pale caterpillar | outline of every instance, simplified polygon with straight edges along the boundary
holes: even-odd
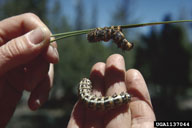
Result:
[[[98,97],[92,94],[92,85],[90,80],[86,78],[84,78],[80,81],[79,86],[79,96],[82,102],[89,108],[95,110],[106,110],[113,109],[124,104],[127,104],[131,99],[131,95],[125,92],[122,92],[122,93],[118,95],[115,93],[114,95],[110,96],[102,96]]]

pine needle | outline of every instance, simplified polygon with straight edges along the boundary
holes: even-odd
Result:
[[[51,35],[51,37],[55,37],[56,38],[50,41],[51,42],[57,41],[59,40],[73,36],[81,35],[84,34],[88,34],[89,32],[94,30],[96,28],[92,28],[92,29],[79,30],[75,31],[60,33]],[[179,20],[175,21],[171,21],[157,22],[146,23],[138,24],[133,24],[123,25],[119,26],[123,29],[130,28],[140,27],[147,26],[157,25],[164,24],[178,23],[187,22],[192,22],[192,20]],[[118,26],[113,26],[116,27]],[[110,28],[109,26],[108,28]]]

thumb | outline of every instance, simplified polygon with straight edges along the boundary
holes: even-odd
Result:
[[[36,57],[47,47],[48,47],[50,39],[50,33],[48,29],[43,27],[39,28],[41,27],[37,28],[36,29],[29,32],[24,35],[11,40],[2,46],[0,48],[0,76],[10,70],[16,67],[27,63],[32,60]]]

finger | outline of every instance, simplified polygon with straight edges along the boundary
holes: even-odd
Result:
[[[9,41],[14,38],[18,37],[30,31],[39,27],[45,28],[48,29],[44,23],[39,19],[39,17],[32,13],[26,13],[24,14],[12,17],[6,19],[1,21],[0,24],[0,38],[1,42],[0,44],[3,44]],[[50,31],[49,32],[50,34]]]
[[[137,70],[131,69],[126,72],[126,84],[129,90],[129,91],[133,97],[131,102],[130,105],[131,114],[132,122],[131,121],[132,127],[138,128],[142,127],[147,128],[151,128],[155,127],[153,126],[155,119],[155,117],[152,106],[149,93],[145,82],[141,74]]]
[[[74,106],[69,120],[67,128],[84,128],[84,124],[86,123],[85,120],[85,114],[86,108],[85,108],[83,103],[79,100],[78,100],[76,104]]]
[[[83,102],[77,101],[77,103],[75,104],[72,112],[70,118],[67,128],[84,128],[84,123],[86,123],[85,120],[85,108],[82,103]]]
[[[40,54],[49,44],[50,35],[49,31],[45,28],[38,28],[24,35],[14,39],[10,41],[4,45],[0,47],[0,58],[1,62],[0,63],[0,69],[3,69],[1,70],[0,71],[0,75],[16,67],[27,63],[32,60]]]
[[[90,78],[92,82],[93,88],[93,95],[100,96],[102,96],[104,93],[104,77],[105,67],[105,63],[100,62],[98,63],[97,63],[93,66],[90,74]],[[99,128],[103,127],[104,123],[103,125],[104,121],[103,123],[104,112],[98,110],[98,111],[87,109],[86,112],[85,122],[86,122],[84,127],[87,128],[93,127],[95,128]]]
[[[30,91],[30,92],[33,91],[40,82],[41,81],[46,77],[44,76],[47,76],[49,70],[50,64],[46,61],[41,58],[43,57],[39,57],[36,61],[31,62],[30,64],[25,66],[25,70],[24,73],[25,77],[23,78],[25,78],[24,82],[24,86],[23,86],[25,90]]]
[[[28,101],[28,105],[31,110],[35,110],[39,108],[40,106],[46,102],[49,96],[49,92],[52,87],[53,81],[53,76],[54,74],[53,69],[53,65],[51,65],[50,68],[48,75],[45,77],[46,78],[42,80],[39,84],[31,93],[30,97]]]
[[[0,22],[0,46],[1,46],[6,43],[12,39],[16,38],[30,31],[40,27],[41,28],[45,28],[48,32],[50,37],[51,33],[47,27],[39,18],[39,17],[32,13],[26,13],[21,15],[20,15],[9,18],[4,20]],[[52,45],[54,48],[50,46],[47,49],[44,54],[45,56],[45,57],[49,63],[57,63],[59,59],[57,49],[56,51],[57,45],[56,47],[56,42],[53,42]],[[47,39],[50,40],[50,39],[51,38]]]
[[[0,116],[1,114],[0,119],[0,127],[3,128],[4,128],[9,120],[13,114],[17,104],[19,101],[22,95],[22,93],[15,91],[15,89],[11,86],[6,84],[4,79],[6,78],[1,77],[0,80],[0,85],[7,85],[5,86],[0,86]]]
[[[95,128],[99,128],[101,127],[103,123],[101,123],[102,121],[102,114],[103,113],[90,110],[87,110],[87,109],[84,104],[80,101],[78,101],[74,107],[68,124],[68,128],[76,128],[76,127],[80,128],[84,128],[94,126]],[[103,91],[104,80],[103,78],[104,74],[105,64],[100,62],[101,63],[98,63],[93,66],[90,74],[90,78],[92,82],[93,88],[93,94],[99,96],[103,94],[101,94]],[[83,116],[84,115],[86,116]]]
[[[47,61],[47,62],[56,64],[57,62],[58,64],[59,59],[59,55],[57,50],[57,46],[56,42],[54,42],[50,44],[46,52],[45,51],[43,55],[44,57]]]
[[[20,67],[14,69],[7,73],[6,78],[10,84],[11,85],[15,87],[18,91],[24,91],[22,90],[32,91],[39,83],[43,79],[44,79],[47,74],[49,70],[49,63],[42,58],[43,57],[39,57],[35,60],[30,62],[29,64],[20,66]]]
[[[26,90],[30,92],[33,91],[34,88],[44,79],[47,74],[49,70],[49,63],[44,60],[42,60],[42,57],[39,57],[38,59],[25,66],[26,67],[22,66],[20,67],[10,71],[10,73],[9,71],[7,76],[6,74],[6,79],[8,80],[9,84],[19,91],[22,92],[20,91]]]
[[[101,62],[99,62],[94,65],[93,66],[90,73],[90,80],[92,81],[93,89],[93,95],[99,96],[103,96],[104,94],[104,81],[105,67],[105,63]]]
[[[115,93],[119,94],[122,92],[127,92],[126,86],[125,83],[125,64],[124,59],[121,55],[117,54],[114,54],[109,57],[106,62],[105,80],[106,90],[106,95],[112,95]],[[127,105],[123,105],[125,106],[122,106],[113,110],[111,110],[108,112],[106,112],[105,119],[105,124],[106,128],[110,127],[111,128],[116,128],[120,126],[122,127],[120,128],[126,128],[130,126],[130,113],[128,108]]]
[[[106,95],[113,95],[115,93],[119,94],[120,93],[123,91],[126,91],[126,87],[124,82],[125,76],[125,64],[124,59],[121,55],[117,54],[115,54],[111,55],[107,60],[106,63],[105,80],[105,85],[107,90],[106,91]],[[116,90],[116,92],[113,91]]]

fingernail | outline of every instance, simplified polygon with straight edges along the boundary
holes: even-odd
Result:
[[[27,34],[26,35],[29,40],[32,44],[39,44],[45,42],[46,36],[48,35],[45,35],[49,32],[47,32],[48,30],[46,28],[40,27],[38,28],[37,28]]]

